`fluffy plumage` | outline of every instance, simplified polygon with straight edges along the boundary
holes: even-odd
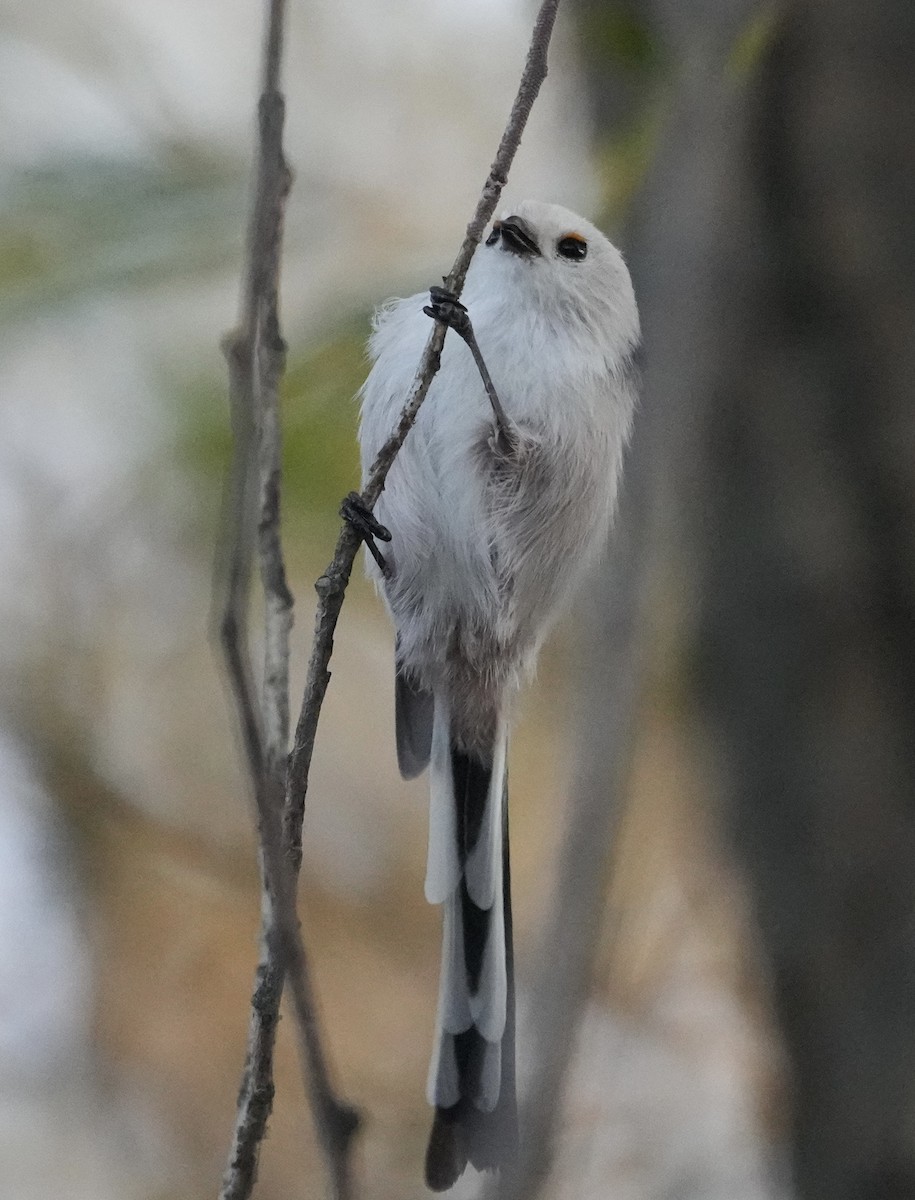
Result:
[[[558,206],[526,201],[504,216],[505,228],[475,255],[462,298],[515,437],[508,451],[495,441],[493,413],[469,349],[452,332],[447,337],[440,371],[393,467],[375,514],[392,532],[386,580],[367,557],[397,630],[397,748],[402,773],[411,778],[429,764],[431,793],[426,898],[444,906],[444,936],[436,1045],[427,1090],[436,1113],[427,1159],[427,1182],[438,1191],[451,1186],[469,1160],[482,1169],[506,1164],[516,1143],[514,1100],[514,1025],[507,831],[506,751],[510,701],[533,662],[548,627],[607,536],[635,402],[634,356],[639,340],[639,322],[629,274],[620,254],[592,224]],[[424,294],[390,303],[378,313],[370,346],[375,365],[364,387],[360,436],[364,472],[396,423],[429,332]],[[570,234],[584,242],[585,256],[564,256]],[[512,221],[519,219],[524,238],[510,237]]]

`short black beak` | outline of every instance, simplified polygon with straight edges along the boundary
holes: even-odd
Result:
[[[540,256],[541,252],[534,237],[530,226],[524,219],[516,215],[512,215],[502,220],[499,226],[503,248],[523,257],[533,257]]]

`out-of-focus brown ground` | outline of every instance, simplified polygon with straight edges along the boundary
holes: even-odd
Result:
[[[739,882],[726,860],[677,716],[649,697],[634,767],[631,798],[621,822],[583,1059],[571,1081],[566,1142],[576,1154],[560,1161],[556,1195],[584,1197],[628,1179],[635,1195],[653,1195],[652,1172],[662,1168],[651,1145],[688,1143],[691,1099],[678,1094],[701,1079],[693,1098],[714,1147],[715,1105],[727,1106],[737,1094],[750,1126],[765,1135],[778,1133],[779,1063],[767,1032],[764,990],[749,950],[747,914]],[[248,1001],[257,951],[258,894],[253,839],[239,819],[244,786],[188,791],[186,820],[139,811],[91,778],[68,792],[85,848],[97,970],[96,1038],[106,1084],[114,1095],[141,1096],[160,1129],[169,1167],[162,1196],[212,1197],[223,1169],[244,1048]],[[429,1120],[423,1092],[437,992],[439,917],[423,900],[425,798],[423,784],[407,787],[398,780],[393,757],[388,633],[360,587],[342,628],[308,805],[301,915],[320,1001],[323,1026],[338,1084],[366,1116],[357,1157],[366,1195],[381,1200],[424,1195],[420,1165]],[[527,705],[512,750],[513,847],[521,996],[548,892],[551,857],[561,830],[565,743],[552,726],[568,705],[555,648]],[[288,1017],[280,1027],[275,1111],[263,1153],[258,1195],[265,1199],[308,1195],[319,1170]],[[648,1084],[634,1100],[632,1056],[642,1044],[662,1085],[657,1116]],[[350,877],[345,861],[347,841],[376,863]],[[214,691],[212,723],[234,750]],[[322,848],[318,862],[307,851],[312,827]],[[216,676],[201,657],[202,686],[214,686]]]

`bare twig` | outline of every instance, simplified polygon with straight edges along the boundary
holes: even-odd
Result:
[[[240,328],[226,340],[234,439],[225,543],[228,559],[223,576],[221,641],[242,729],[245,752],[257,804],[263,888],[263,945],[252,1006],[246,1065],[240,1092],[233,1143],[221,1193],[223,1200],[243,1200],[250,1195],[256,1176],[258,1149],[264,1134],[273,1099],[272,1056],[278,1011],[271,998],[281,992],[283,976],[289,972],[304,1079],[336,1200],[345,1200],[350,1195],[346,1155],[340,1153],[336,1127],[355,1128],[355,1116],[334,1097],[316,1024],[315,1007],[295,909],[295,884],[283,853],[282,820],[289,725],[289,638],[292,620],[292,598],[287,587],[280,537],[280,432],[277,394],[286,359],[278,318],[278,283],[284,207],[291,179],[281,148],[285,106],[279,87],[285,0],[269,0],[259,110],[258,155]],[[248,599],[256,520],[260,572],[265,598],[265,659],[263,689],[259,703],[253,683],[247,640]]]
[[[513,424],[505,412],[478,344],[469,314],[463,304],[454,301],[448,292],[433,286],[430,290],[431,304],[424,307],[423,312],[429,316],[442,320],[464,340],[473,357],[492,408],[496,424],[497,441],[501,443],[503,451],[510,454],[516,443]]]
[[[300,1036],[311,1035],[310,1062],[323,1064],[308,988],[300,939],[283,937],[268,909],[265,913],[264,956],[259,966],[253,1002],[246,1069],[242,1084],[230,1172],[235,1190],[224,1185],[223,1200],[245,1200],[250,1194],[257,1157],[272,1102],[272,1062],[275,1029],[285,977],[284,960],[289,969]],[[315,585],[318,595],[314,637],[302,704],[286,774],[283,840],[288,870],[279,877],[292,886],[302,861],[301,835],[309,772],[319,717],[328,684],[334,632],[360,541],[350,524],[343,524],[331,563]],[[537,18],[520,86],[504,133],[461,248],[444,283],[447,290],[459,297],[471,259],[495,210],[533,104],[547,73],[547,54],[559,0],[544,0]],[[335,1195],[340,1200],[350,1195],[349,1146],[358,1123],[354,1112],[337,1101],[321,1069],[312,1072],[309,1091],[325,1155],[330,1163]],[[388,473],[439,368],[446,327],[437,321],[432,329],[397,426],[376,457],[362,499],[370,509],[381,494]],[[254,707],[239,695],[239,708],[248,725],[257,726]],[[232,672],[234,680],[248,679],[238,662]],[[237,649],[240,635],[237,619],[230,643]],[[266,848],[274,843],[271,836],[262,843]],[[274,897],[276,913],[283,908]],[[268,861],[267,875],[274,878]]]

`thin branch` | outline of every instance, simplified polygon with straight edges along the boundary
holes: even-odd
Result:
[[[287,954],[300,1033],[313,1035],[312,1057],[321,1062],[320,1044],[307,994],[300,994],[304,970],[292,971],[301,942],[282,947],[276,936],[266,936],[253,1002],[248,1055],[233,1146],[233,1164],[242,1163],[237,1191],[223,1190],[223,1200],[248,1200],[253,1182],[253,1171],[272,1102],[272,1062],[275,1029],[285,977],[281,949]],[[319,716],[330,677],[329,667],[335,629],[360,542],[350,524],[343,524],[332,561],[315,585],[318,596],[314,635],[302,704],[286,774],[283,841],[291,882],[301,866],[304,805]],[[521,82],[507,125],[466,235],[444,286],[459,297],[473,255],[494,212],[534,102],[547,73],[547,52],[560,0],[545,0],[538,14]],[[433,327],[396,428],[375,459],[362,499],[372,508],[383,490],[388,473],[439,368],[446,327],[438,321]],[[325,1154],[333,1154],[335,1197],[344,1198],[351,1194],[348,1167],[350,1143],[357,1126],[356,1114],[336,1100],[329,1086],[321,1087],[319,1071],[310,1093]]]
[[[250,226],[240,328],[226,340],[234,441],[226,524],[227,563],[223,578],[221,642],[238,714],[257,807],[262,875],[262,952],[253,999],[245,1070],[240,1091],[233,1142],[221,1192],[222,1200],[246,1200],[256,1179],[257,1156],[273,1103],[272,1058],[278,1012],[272,998],[280,994],[285,973],[289,973],[303,1075],[335,1200],[348,1200],[350,1193],[346,1152],[341,1152],[337,1128],[355,1129],[356,1117],[333,1093],[317,1025],[315,1005],[295,907],[295,882],[283,852],[282,819],[289,726],[289,642],[293,601],[287,586],[280,537],[280,430],[278,393],[286,356],[278,319],[278,286],[284,211],[291,178],[281,147],[286,103],[278,89],[283,46],[284,0],[269,0],[264,48],[255,192]],[[265,601],[265,657],[262,696],[257,699],[247,642],[248,604],[255,540]]]

